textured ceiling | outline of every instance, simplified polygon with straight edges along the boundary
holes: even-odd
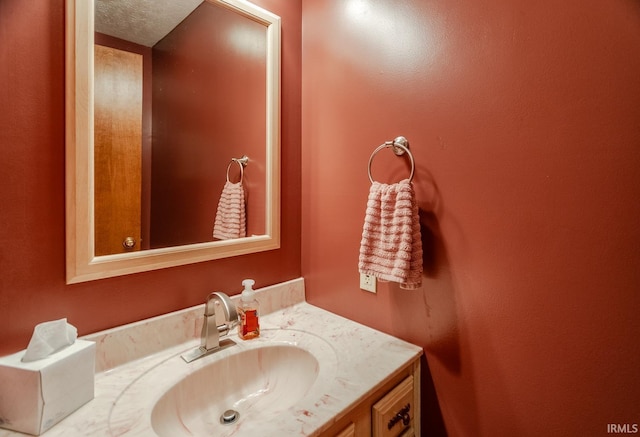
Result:
[[[95,31],[149,47],[153,46],[166,35],[191,13],[203,0],[95,0]]]

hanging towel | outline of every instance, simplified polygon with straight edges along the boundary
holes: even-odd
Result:
[[[222,240],[244,237],[246,236],[245,194],[242,182],[232,183],[228,181],[224,185],[218,205],[214,224],[213,237]]]
[[[370,275],[382,280],[396,282],[404,289],[415,289],[421,287],[423,267],[422,260],[423,256],[418,209],[412,184],[408,178],[395,184],[384,184],[373,182],[369,192],[359,256],[359,273]]]

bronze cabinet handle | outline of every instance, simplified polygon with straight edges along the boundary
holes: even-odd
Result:
[[[410,404],[406,404],[393,418],[389,420],[388,425],[388,429],[391,430],[397,423],[401,421],[404,427],[405,426],[409,425],[411,418],[409,412],[411,407]]]

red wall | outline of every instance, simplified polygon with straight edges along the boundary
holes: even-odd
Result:
[[[425,435],[480,436],[529,436],[606,435],[608,423],[640,423],[640,154],[640,3],[632,0],[588,1],[409,0],[345,1],[303,0],[303,60],[302,259],[308,299],[317,305],[424,346],[429,370],[424,375]],[[378,284],[377,295],[358,290],[358,250],[368,189],[367,163],[373,148],[399,134],[408,137],[417,163],[415,185],[422,215],[425,262],[424,286],[418,291],[400,290],[396,285]],[[380,179],[397,180],[408,173],[403,159],[380,153],[373,173]]]
[[[151,215],[151,247],[157,247],[211,241],[216,210],[226,178],[226,172],[232,157],[249,156],[250,162],[244,172],[243,184],[246,196],[247,235],[261,235],[265,233],[266,91],[266,32],[264,26],[225,8],[204,2],[173,30],[153,47],[153,155]],[[239,166],[233,163],[228,176],[233,183],[239,181]],[[199,108],[194,112],[184,108]]]
[[[282,124],[282,247],[278,250],[74,285],[65,285],[64,130],[64,0],[39,0],[31,2],[16,0],[1,0],[0,5],[0,99],[4,108],[0,113],[0,161],[2,165],[2,183],[0,189],[0,355],[25,348],[36,323],[64,317],[77,326],[81,335],[201,303],[210,291],[219,290],[234,294],[241,290],[240,281],[246,277],[256,278],[258,288],[300,276],[300,134],[301,68],[300,64],[301,4],[284,0],[260,0],[255,2],[281,16],[283,33]]]

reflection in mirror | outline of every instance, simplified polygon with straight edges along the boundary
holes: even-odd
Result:
[[[95,0],[95,14],[90,2],[68,0],[67,41],[68,64],[67,157],[67,283],[76,282],[271,249],[279,247],[279,17],[242,0],[179,1]],[[214,218],[221,218],[220,209],[230,186],[236,194],[240,188],[243,200],[233,197],[232,207],[242,204],[242,212],[229,220],[244,219],[242,232],[213,236]],[[230,165],[244,155],[250,156],[247,167]]]
[[[219,5],[206,2],[155,2],[151,4],[136,0],[96,0],[95,5],[94,98],[95,232],[95,255],[106,255],[125,251],[174,246],[212,241],[213,214],[225,180],[223,168],[232,157],[249,154],[256,164],[265,162],[266,124],[266,27]],[[252,165],[243,181],[251,195],[246,215],[247,235],[264,235],[264,165]],[[136,242],[128,249],[121,243],[128,237]]]

